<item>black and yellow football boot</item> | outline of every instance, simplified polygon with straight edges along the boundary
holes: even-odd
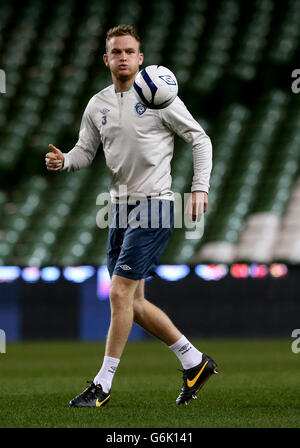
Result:
[[[189,400],[197,398],[197,394],[202,387],[212,374],[217,374],[217,365],[214,360],[207,355],[203,354],[201,363],[194,367],[189,369],[183,370],[183,383],[181,391],[176,401],[176,405],[184,404],[188,404]]]
[[[109,401],[110,397],[110,390],[108,394],[104,392],[101,385],[96,385],[90,381],[86,382],[91,383],[81,394],[77,396],[69,402],[69,406],[74,407],[97,407],[104,406]]]

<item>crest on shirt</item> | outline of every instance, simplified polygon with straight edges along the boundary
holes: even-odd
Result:
[[[144,105],[138,102],[138,103],[135,104],[135,110],[137,114],[141,116],[141,115],[145,114],[144,113],[147,109]]]

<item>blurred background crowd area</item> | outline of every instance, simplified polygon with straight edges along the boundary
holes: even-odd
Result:
[[[145,60],[144,65],[161,64],[172,70],[178,79],[180,97],[211,138],[214,152],[208,211],[205,215],[205,231],[202,239],[185,239],[185,229],[175,229],[161,261],[168,264],[227,263],[300,263],[300,94],[292,92],[293,70],[299,68],[300,44],[300,2],[267,0],[188,0],[184,2],[168,0],[137,1],[103,0],[45,2],[41,0],[26,0],[21,2],[2,0],[0,4],[0,67],[6,74],[6,92],[0,94],[0,265],[41,266],[101,265],[106,263],[106,231],[96,227],[97,195],[108,191],[110,180],[101,148],[90,168],[74,173],[48,173],[45,167],[44,158],[50,142],[66,153],[76,144],[83,111],[90,97],[111,83],[110,73],[101,61],[105,48],[105,34],[110,27],[123,23],[134,25],[141,37]],[[192,147],[176,137],[174,156],[172,163],[173,191],[181,193],[189,192],[193,173]]]

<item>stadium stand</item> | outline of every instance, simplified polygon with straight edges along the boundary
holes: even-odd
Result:
[[[55,174],[45,171],[44,158],[49,142],[67,152],[76,144],[82,113],[90,97],[112,81],[102,61],[106,30],[118,23],[130,23],[136,26],[142,38],[146,64],[165,64],[176,74],[180,87],[179,94],[213,140],[214,162],[204,236],[200,239],[186,239],[186,228],[176,228],[161,261],[167,263],[233,262],[240,261],[269,263],[273,261],[300,263],[299,201],[300,197],[300,96],[291,91],[291,71],[298,66],[300,51],[299,36],[300,2],[267,0],[248,2],[238,0],[188,1],[155,0],[142,5],[138,0],[116,1],[113,8],[107,0],[92,0],[84,3],[71,0],[50,3],[39,0],[28,0],[19,5],[15,1],[0,2],[0,68],[6,72],[6,93],[0,96],[0,264],[24,266],[98,264],[106,263],[106,231],[96,227],[96,217],[99,210],[96,200],[99,193],[107,192],[110,180],[100,148],[92,166],[88,169],[69,174]],[[189,191],[192,175],[192,149],[184,142],[177,138],[172,166],[174,191],[183,194]]]

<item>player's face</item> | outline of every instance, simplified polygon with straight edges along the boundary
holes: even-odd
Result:
[[[124,80],[128,80],[135,77],[139,70],[139,66],[143,63],[143,55],[140,51],[138,41],[132,36],[128,35],[126,36],[116,36],[111,38],[108,43],[107,53],[104,56],[104,61],[107,67],[109,67],[113,76],[121,81]]]

